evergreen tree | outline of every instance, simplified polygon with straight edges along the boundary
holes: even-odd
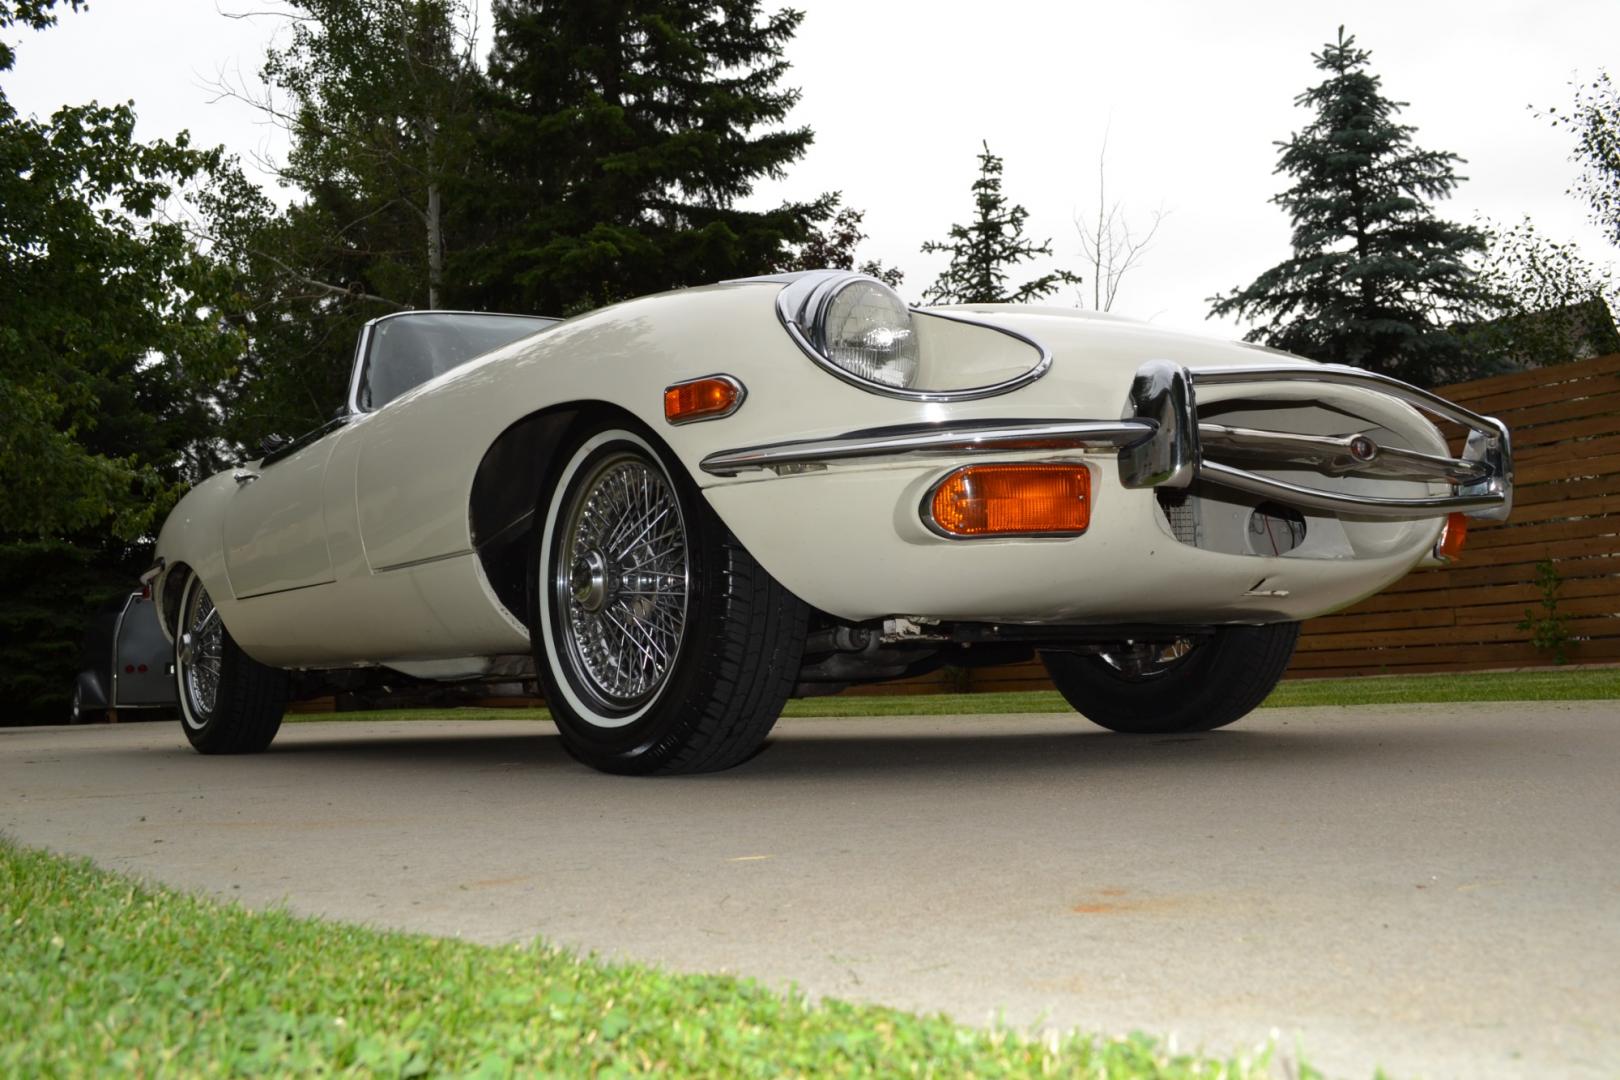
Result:
[[[1064,284],[1079,284],[1081,277],[1063,269],[1051,272],[1008,290],[1009,269],[1036,257],[1052,255],[1050,239],[1038,245],[1023,234],[1028,212],[1021,204],[1009,205],[1001,189],[1002,159],[990,152],[986,141],[979,156],[980,172],[972,187],[976,214],[970,225],[952,224],[946,240],[925,242],[920,249],[925,253],[942,252],[950,254],[950,263],[923,295],[925,304],[1027,303],[1047,296]]]
[[[1394,120],[1403,105],[1382,95],[1380,78],[1367,70],[1370,55],[1340,28],[1338,39],[1312,58],[1328,78],[1297,97],[1295,104],[1315,109],[1315,119],[1282,146],[1277,171],[1294,177],[1294,185],[1271,200],[1289,211],[1294,254],[1233,294],[1212,298],[1212,314],[1263,320],[1246,338],[1320,360],[1360,366],[1428,386],[1477,374],[1481,362],[1449,324],[1474,321],[1501,305],[1468,265],[1487,245],[1482,231],[1436,218],[1429,201],[1448,196],[1460,181],[1455,154],[1420,149],[1413,144],[1414,128]]]
[[[778,84],[789,67],[782,54],[803,16],[790,9],[763,16],[758,0],[619,0],[613,3],[572,3],[555,0],[496,0],[484,187],[474,200],[482,209],[482,245],[456,262],[477,307],[557,315],[674,287],[769,271],[829,213],[827,200],[750,211],[736,207],[760,179],[777,177],[811,145],[810,129],[780,127],[799,94]]]

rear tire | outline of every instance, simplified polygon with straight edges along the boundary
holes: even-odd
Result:
[[[257,662],[240,649],[224,626],[199,576],[193,574],[186,583],[180,606],[180,619],[174,633],[177,694],[183,729],[193,748],[204,754],[260,753],[270,745],[280,727],[288,694],[288,673]]]
[[[1129,734],[1162,734],[1205,731],[1229,725],[1259,706],[1281,678],[1292,656],[1299,631],[1298,622],[1249,627],[1223,627],[1176,659],[1155,664],[1126,664],[1100,656],[1050,652],[1041,655],[1049,675],[1069,704],[1087,718],[1110,731]]]
[[[536,509],[541,531],[530,583],[532,636],[545,697],[565,746],[578,760],[604,772],[641,775],[709,772],[733,767],[757,752],[777,719],[798,674],[808,623],[808,608],[762,569],[719,521],[685,471],[643,428],[628,421],[605,421],[579,431],[558,455],[563,462]]]
[[[70,717],[70,724],[80,724],[93,723],[102,719],[104,714],[99,710],[86,707],[83,702],[83,690],[81,686],[76,685],[72,694],[69,713]]]

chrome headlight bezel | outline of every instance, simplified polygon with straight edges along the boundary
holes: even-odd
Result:
[[[878,393],[909,394],[917,373],[915,362],[905,382],[895,383],[872,378],[839,362],[830,346],[828,323],[835,301],[850,288],[860,286],[876,289],[891,299],[898,310],[905,313],[908,323],[912,317],[910,308],[891,287],[871,276],[852,272],[801,275],[784,287],[778,295],[777,308],[783,322],[805,351],[830,371],[842,379]]]
[[[929,310],[925,313],[906,304],[890,286],[873,276],[849,271],[820,270],[738,280],[784,282],[776,298],[776,310],[781,323],[800,349],[816,364],[840,380],[874,394],[913,401],[942,402],[977,400],[1006,393],[1040,379],[1051,366],[1052,356],[1040,343],[1010,329],[973,319],[964,313]],[[985,385],[951,389],[918,389],[913,385],[899,386],[866,377],[837,363],[826,350],[826,316],[837,296],[850,285],[863,282],[890,294],[913,322],[920,317],[938,318],[984,327],[1017,340],[1035,350],[1037,359],[1027,371],[1013,378]],[[919,355],[913,382],[926,368],[925,358]]]

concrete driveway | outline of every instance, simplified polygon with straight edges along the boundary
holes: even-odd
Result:
[[[952,1014],[960,1020],[1174,1034],[1180,1046],[1227,1052],[1278,1035],[1334,1075],[1367,1076],[1378,1063],[1400,1076],[1616,1076],[1620,1066],[1620,713],[1614,703],[1265,710],[1224,733],[1132,739],[1110,736],[1071,716],[785,720],[765,753],[730,774],[667,781],[602,777],[571,762],[548,724],[496,721],[288,724],[266,756],[204,759],[188,750],[176,723],[0,731],[0,828],[25,843],[93,857],[103,865],[261,905],[491,942],[534,937],[688,970],[729,970],[826,994]]]

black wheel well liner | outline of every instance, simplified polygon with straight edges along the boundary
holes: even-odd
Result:
[[[529,624],[528,563],[534,557],[535,513],[543,486],[560,463],[556,459],[557,450],[580,421],[603,415],[620,415],[640,425],[640,421],[621,407],[598,400],[579,400],[553,405],[517,420],[498,435],[486,451],[474,476],[469,503],[469,524],[474,548],[491,588],[510,614]]]
[[[187,581],[195,573],[188,563],[176,562],[167,568],[163,578],[163,586],[161,590],[161,605],[158,613],[161,625],[170,633],[171,640],[178,632],[180,613],[180,606]]]

